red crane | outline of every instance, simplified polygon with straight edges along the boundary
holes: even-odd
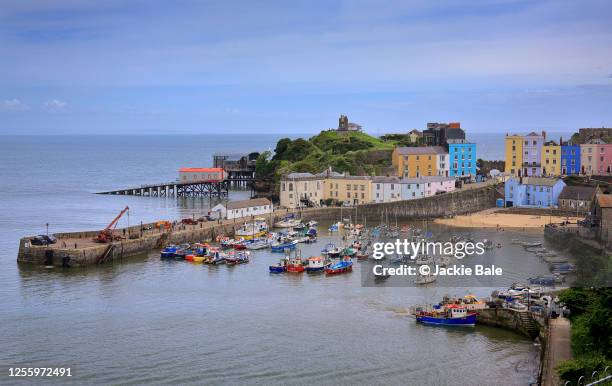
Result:
[[[125,213],[129,211],[129,207],[127,205],[113,220],[112,222],[93,239],[95,242],[104,243],[111,242],[114,240],[119,240],[123,238],[120,236],[113,236],[113,232],[119,220]]]

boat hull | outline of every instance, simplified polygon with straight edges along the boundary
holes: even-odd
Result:
[[[281,273],[285,272],[286,268],[281,266],[269,266],[269,269],[270,273]]]
[[[456,318],[445,318],[423,315],[416,315],[416,321],[425,324],[435,325],[456,326],[475,326],[477,315],[475,314],[471,314],[464,317]]]
[[[352,265],[347,265],[349,266],[334,268],[335,267],[330,267],[325,269],[325,273],[329,275],[340,274],[350,272],[352,271]]]
[[[309,273],[317,273],[324,272],[325,268],[325,266],[322,266],[318,267],[306,267],[306,272]]]

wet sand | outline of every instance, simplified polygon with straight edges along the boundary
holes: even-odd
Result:
[[[458,227],[471,228],[501,228],[535,230],[539,229],[543,230],[545,225],[551,223],[560,223],[564,221],[576,222],[579,218],[573,217],[540,215],[507,213],[501,212],[498,209],[490,209],[483,211],[467,215],[460,215],[453,218],[435,219],[435,223]]]

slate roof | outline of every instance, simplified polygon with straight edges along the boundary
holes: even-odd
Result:
[[[559,194],[559,199],[584,200],[588,200],[592,199],[596,191],[596,187],[584,186],[565,186],[560,195]]]

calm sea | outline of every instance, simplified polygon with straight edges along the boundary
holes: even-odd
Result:
[[[273,149],[278,136],[232,135],[190,136],[0,136],[0,299],[0,383],[15,383],[7,377],[7,366],[71,366],[74,384],[104,384],[300,383],[344,384],[365,383],[398,384],[527,384],[534,376],[538,349],[530,342],[510,332],[478,326],[475,330],[448,330],[417,325],[405,313],[410,305],[437,301],[449,288],[365,288],[360,285],[359,266],[353,274],[334,278],[314,277],[269,276],[266,267],[278,258],[266,252],[257,252],[250,265],[234,267],[212,267],[160,261],[156,253],[108,266],[83,269],[20,267],[15,263],[18,241],[22,236],[50,232],[103,228],[125,205],[130,206],[130,222],[188,217],[206,212],[212,203],[203,199],[147,198],[95,195],[97,191],[175,179],[179,166],[210,166],[213,151],[237,152]],[[512,270],[518,280],[532,272],[547,272],[533,257],[520,256],[520,251],[503,249],[493,257],[500,262],[524,261]],[[490,158],[502,158],[503,136],[499,136],[478,148]],[[484,233],[480,235],[509,244],[510,235]],[[303,255],[317,254],[324,242],[304,248]],[[248,192],[232,192],[232,198],[248,197]],[[462,295],[470,289],[458,289],[455,294]]]

